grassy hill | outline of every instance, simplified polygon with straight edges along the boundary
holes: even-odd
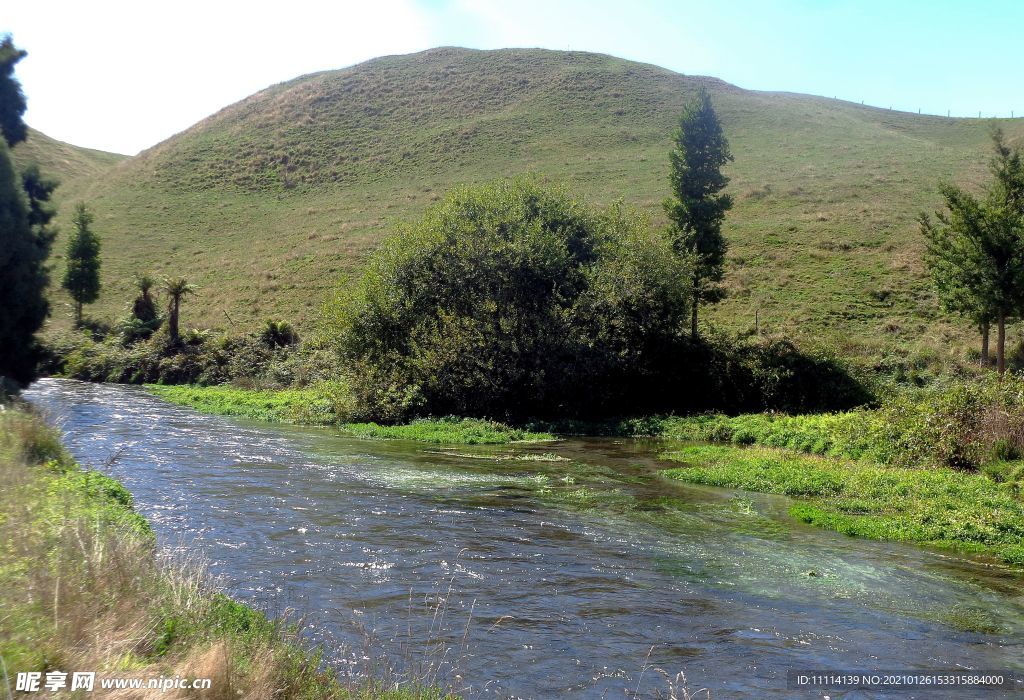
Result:
[[[308,326],[329,291],[360,268],[361,261],[398,222],[416,218],[451,185],[529,172],[539,173],[600,204],[622,197],[664,223],[659,204],[667,194],[669,140],[683,104],[701,84],[710,90],[736,157],[728,170],[736,205],[724,228],[731,243],[727,279],[730,295],[710,316],[731,329],[750,328],[758,312],[762,329],[833,341],[870,356],[889,348],[961,346],[973,338],[969,328],[940,319],[920,263],[921,245],[914,219],[919,211],[935,209],[939,179],[976,183],[984,179],[989,152],[988,122],[900,113],[813,96],[747,91],[712,78],[685,76],[657,67],[590,53],[516,49],[489,51],[443,48],[412,55],[380,58],[346,69],[308,75],[269,88],[215,114],[182,133],[103,172],[68,181],[61,196],[90,201],[104,245],[104,294],[91,314],[113,316],[125,306],[132,273],[186,274],[200,286],[200,295],[183,309],[185,325],[245,327],[268,316],[288,317]],[[1012,141],[1024,140],[1024,119],[1000,121]]]
[[[65,186],[69,183],[83,184],[90,179],[98,177],[116,164],[127,158],[127,156],[79,147],[53,139],[35,129],[29,129],[28,138],[14,148],[14,159],[21,168],[33,162],[44,172],[57,177]]]

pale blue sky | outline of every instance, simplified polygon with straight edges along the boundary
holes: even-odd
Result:
[[[731,2],[568,0],[374,0],[363,2],[177,0],[59,1],[41,2],[16,1],[0,18],[0,32],[13,32],[16,43],[30,52],[17,71],[29,100],[28,123],[56,138],[90,147],[132,154],[159,142],[213,112],[268,85],[308,72],[343,67],[379,55],[412,52],[443,44],[492,49],[513,46],[596,51],[656,64],[684,73],[712,75],[745,88],[811,93],[915,112],[992,117],[1024,114],[1024,55],[1021,51],[1024,5],[1021,0],[887,0],[735,0]]]

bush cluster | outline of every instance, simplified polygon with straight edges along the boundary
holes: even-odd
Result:
[[[361,281],[333,304],[333,343],[342,366],[350,370],[357,417],[395,424],[419,415],[457,415],[517,420],[547,417],[591,417],[705,409],[754,410],[766,407],[797,411],[851,406],[867,399],[862,389],[836,361],[806,355],[786,341],[744,340],[722,336],[694,340],[688,331],[691,260],[674,252],[669,238],[620,205],[597,211],[529,179],[455,190],[416,225],[387,240],[371,260]]]
[[[728,442],[786,448],[810,453],[870,460],[878,463],[912,468],[945,466],[961,469],[985,468],[999,481],[1020,480],[1024,475],[1021,465],[1024,458],[1024,376],[1008,373],[1003,380],[990,377],[968,381],[956,381],[922,390],[905,392],[888,397],[875,409],[863,408],[851,411],[804,416],[757,414],[735,416],[709,415],[673,419],[664,433],[681,439]]]
[[[147,339],[128,342],[118,328],[111,329],[105,336],[91,331],[70,333],[51,340],[48,349],[49,358],[44,370],[50,373],[83,380],[100,382],[216,385],[230,382],[246,386],[273,388],[305,385],[325,378],[329,371],[321,360],[323,353],[318,354],[312,347],[302,348],[292,328],[281,322],[275,322],[273,332],[268,333],[267,328],[249,334],[232,335],[193,330],[185,333],[179,343],[170,343],[166,334],[158,333]]]

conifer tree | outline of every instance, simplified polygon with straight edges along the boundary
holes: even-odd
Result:
[[[28,215],[29,205],[14,167],[6,142],[0,141],[0,385],[4,379],[15,384],[23,384],[32,379],[38,355],[38,348],[34,335],[42,325],[48,313],[48,305],[44,295],[48,279],[45,264],[49,246],[42,244],[33,234]]]
[[[937,225],[924,213],[920,218],[921,229],[927,243],[926,263],[931,271],[943,308],[969,316],[981,326],[983,335],[982,361],[986,361],[988,324],[996,323],[996,366],[1001,375],[1005,370],[1005,346],[1006,324],[1024,311],[1024,162],[1019,149],[1007,147],[1001,130],[996,129],[993,134],[995,156],[990,164],[994,179],[980,199],[955,186],[947,184],[940,187],[947,211],[937,213]]]
[[[692,257],[691,290],[691,334],[695,339],[698,334],[698,309],[701,303],[716,303],[724,297],[724,291],[718,284],[723,276],[727,243],[720,230],[726,213],[732,206],[732,197],[722,192],[729,180],[720,170],[733,158],[708,92],[702,88],[696,99],[687,106],[680,120],[673,150],[670,155],[671,169],[670,178],[672,197],[663,204],[671,222],[673,245],[677,255]]]
[[[24,384],[33,378],[40,350],[34,335],[41,327],[49,311],[45,290],[49,280],[46,264],[54,233],[49,224],[54,212],[48,200],[56,183],[40,176],[37,169],[28,169],[22,176],[17,173],[12,160],[9,147],[25,139],[27,128],[22,119],[26,106],[19,82],[14,78],[14,65],[27,54],[15,47],[9,35],[0,40],[0,138],[0,392],[5,384]]]
[[[15,65],[28,54],[24,51],[14,47],[12,36],[6,35],[0,42],[0,131],[8,146],[12,147],[27,137],[27,127],[21,118],[27,106],[20,84],[14,77]]]
[[[84,203],[78,203],[72,221],[75,230],[68,242],[66,257],[67,265],[62,285],[68,292],[75,303],[75,317],[76,325],[82,325],[83,304],[92,303],[98,298],[100,290],[100,242],[90,227],[94,219]]]

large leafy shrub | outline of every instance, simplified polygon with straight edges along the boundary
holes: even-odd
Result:
[[[689,266],[673,253],[666,236],[651,232],[644,219],[617,206],[598,212],[532,181],[519,180],[455,190],[419,223],[386,241],[370,263],[358,287],[342,297],[334,309],[336,345],[343,365],[352,368],[357,404],[367,417],[396,421],[421,413],[520,417],[552,412],[586,413],[637,406],[668,395],[662,381],[684,343],[680,330],[689,308],[684,281]]]

